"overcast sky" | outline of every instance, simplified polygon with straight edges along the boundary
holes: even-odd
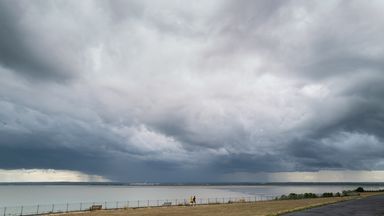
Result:
[[[372,178],[383,181],[384,153],[384,1],[351,0],[347,1],[268,0],[152,1],[106,1],[42,1],[0,0],[0,182],[13,173],[36,172],[41,174],[66,173],[86,180],[195,182],[200,181],[266,181],[291,180],[288,176],[292,172],[305,176],[321,171],[319,175],[332,171],[344,172],[347,177],[352,172],[361,172],[366,181]],[[278,174],[284,179],[275,179]],[[335,181],[344,179],[336,176]]]

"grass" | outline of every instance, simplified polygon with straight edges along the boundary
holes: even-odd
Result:
[[[72,213],[66,215],[71,216],[120,216],[124,215],[141,216],[180,216],[178,215],[187,216],[202,216],[206,215],[213,216],[245,216],[268,215],[278,215],[294,211],[302,210],[310,208],[343,201],[362,198],[373,195],[384,194],[383,192],[377,193],[371,192],[373,193],[362,193],[358,196],[336,197],[322,198],[291,200],[263,201],[252,203],[238,203],[226,204],[204,205],[199,205],[194,207],[186,206],[159,207],[147,208],[112,210],[103,210],[91,212]]]

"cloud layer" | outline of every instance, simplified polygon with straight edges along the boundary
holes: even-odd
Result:
[[[384,48],[382,43],[384,20],[382,13],[384,5],[381,1],[339,1],[333,0],[317,2],[299,1],[200,1],[187,3],[183,1],[32,1],[0,1],[0,169],[66,169],[102,176],[117,181],[216,181],[234,173],[313,171],[330,169],[367,170],[383,170],[384,88],[383,62]]]
[[[0,169],[0,182],[105,182],[109,180],[100,176],[94,175],[88,175],[80,172],[74,171],[65,170],[37,169],[26,169],[6,170]]]

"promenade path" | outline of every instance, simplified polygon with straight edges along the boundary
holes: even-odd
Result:
[[[286,216],[334,216],[384,216],[384,195],[377,195],[361,199],[342,202],[314,208],[297,212],[286,214],[283,215]]]

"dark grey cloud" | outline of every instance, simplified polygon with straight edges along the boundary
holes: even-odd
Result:
[[[384,49],[382,45],[384,17],[381,12],[384,6],[380,1],[365,2],[357,1],[216,1],[189,3],[182,1],[78,1],[4,1],[0,2],[0,169],[36,168],[68,169],[124,181],[217,181],[240,173],[281,172],[332,170],[383,170],[384,137],[383,70]],[[263,174],[259,174],[264,179],[269,179]]]
[[[0,8],[0,21],[1,19],[0,28],[0,60],[3,65],[10,68],[14,68],[16,72],[28,76],[29,78],[38,77],[41,79],[48,79],[58,77],[55,79],[61,79],[66,78],[66,72],[64,71],[56,65],[53,59],[49,58],[51,52],[56,52],[53,50],[39,50],[46,53],[39,54],[37,49],[41,49],[38,43],[42,43],[41,38],[36,40],[35,36],[31,34],[28,30],[24,29],[22,25],[23,21],[19,15],[27,12],[25,8],[23,8],[20,2],[6,1],[2,1]],[[35,23],[36,26],[30,26],[31,29],[38,27],[39,23]]]
[[[361,170],[381,170],[382,166],[380,162],[384,149],[382,145],[382,140],[373,135],[365,134],[367,133],[333,131],[335,132],[321,136],[321,138],[298,141],[290,144],[287,151],[296,161],[297,166],[296,169],[303,171],[313,170],[315,171],[323,169],[338,169]]]
[[[47,2],[41,1],[37,1],[33,3],[25,1],[10,1],[6,0],[0,2],[0,62],[3,66],[11,69],[15,72],[27,78],[36,81],[48,81],[52,80],[58,82],[67,81],[79,76],[87,70],[85,62],[87,53],[86,52],[89,45],[95,39],[97,30],[98,20],[88,19],[81,14],[83,11],[73,4],[62,1]],[[63,14],[61,10],[66,10]]]

